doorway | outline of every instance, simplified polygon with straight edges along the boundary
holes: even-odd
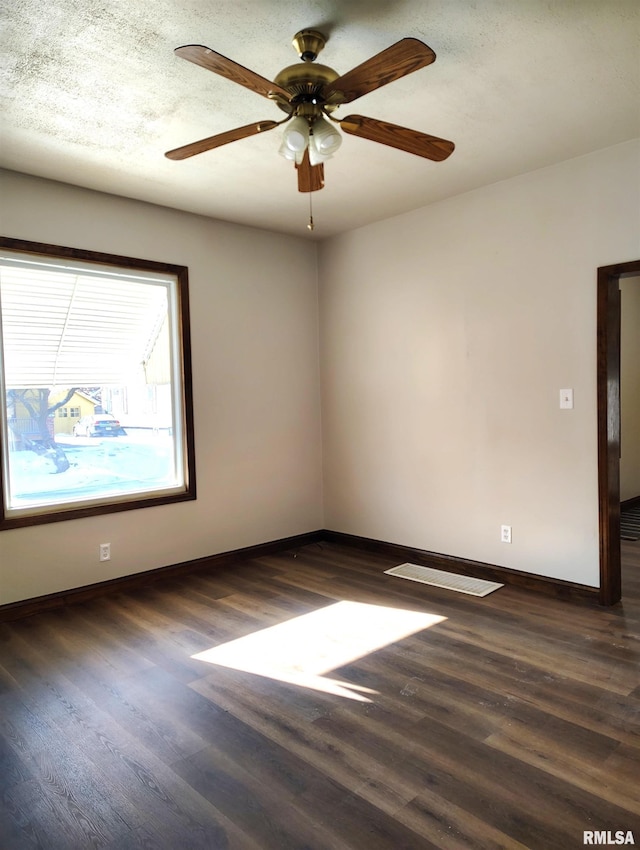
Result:
[[[621,599],[620,485],[620,434],[621,430],[620,397],[621,319],[621,297],[619,283],[622,278],[640,275],[640,260],[628,262],[599,268],[597,279],[597,382],[598,438],[599,522],[600,561],[600,591],[599,600],[602,605],[613,605]]]

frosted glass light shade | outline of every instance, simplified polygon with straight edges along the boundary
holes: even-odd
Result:
[[[338,150],[342,142],[342,138],[338,130],[325,119],[320,117],[314,121],[311,132],[311,142],[317,153],[326,157],[330,156]]]
[[[309,154],[309,160],[311,165],[314,166],[323,163],[328,160],[332,158],[332,154],[322,154],[318,152],[314,144],[310,143],[308,148]]]
[[[304,149],[300,151],[295,151],[287,147],[284,138],[279,149],[279,154],[289,161],[294,161],[298,164],[301,163],[304,156]]]
[[[295,153],[302,153],[307,146],[309,138],[309,125],[306,119],[301,117],[296,117],[287,126],[283,134],[283,144],[285,148]]]

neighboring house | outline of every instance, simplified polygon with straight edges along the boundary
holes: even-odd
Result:
[[[72,434],[74,425],[83,417],[94,413],[99,403],[96,399],[78,389],[65,405],[55,410],[53,417],[53,430],[54,436],[61,434]],[[66,394],[66,390],[62,390],[50,395],[49,400],[50,406],[53,406],[63,398]]]
[[[42,403],[42,395],[47,389],[29,388],[27,389],[18,389],[13,393],[8,394],[8,403],[7,416],[10,436],[15,443],[13,448],[28,448],[27,441],[38,442],[42,440],[42,429],[38,419],[32,416],[33,411],[39,411]],[[75,423],[82,417],[94,413],[99,401],[82,391],[76,391],[68,402],[47,417],[46,430],[51,437],[61,434],[71,434]],[[65,389],[48,395],[47,405],[50,409],[67,394]]]

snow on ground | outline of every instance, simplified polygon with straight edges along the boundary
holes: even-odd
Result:
[[[124,436],[97,438],[77,438],[70,435],[60,435],[55,439],[64,451],[71,467],[63,473],[57,473],[52,460],[31,451],[11,451],[9,464],[11,498],[10,506],[15,508],[30,505],[99,497],[173,485],[176,484],[173,439],[165,432],[133,431]]]

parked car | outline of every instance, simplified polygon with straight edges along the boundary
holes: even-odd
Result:
[[[80,419],[73,427],[73,436],[97,437],[126,435],[125,431],[118,420],[110,414],[97,414],[86,416]]]

